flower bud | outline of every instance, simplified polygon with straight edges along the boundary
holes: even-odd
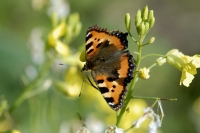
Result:
[[[145,32],[149,30],[149,23],[147,22],[145,22]]]
[[[142,11],[142,17],[143,21],[146,21],[148,18],[148,6],[145,6],[143,10]]]
[[[158,65],[158,66],[162,66],[165,62],[166,64],[166,58],[161,57],[157,59],[156,62]]]
[[[151,37],[148,42],[150,44],[154,42],[155,41],[155,37]]]
[[[142,20],[142,18],[138,18],[136,22],[135,20],[135,26],[137,27],[141,24]]]
[[[154,14],[153,10],[150,10],[149,13],[148,20],[152,20],[150,19],[154,18]]]
[[[129,32],[130,31],[131,23],[131,18],[129,13],[126,13],[125,18],[125,22],[126,28]]]
[[[149,27],[152,28],[155,22],[155,18],[154,17],[150,19],[149,22]]]
[[[137,19],[141,18],[141,10],[138,10],[136,15],[135,19],[137,22]]]
[[[141,24],[142,20],[141,15],[141,10],[138,10],[135,18],[135,26],[137,27]]]
[[[145,32],[145,26],[143,21],[137,28],[138,35],[143,35]]]

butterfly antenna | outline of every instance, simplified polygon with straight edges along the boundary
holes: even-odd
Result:
[[[86,77],[89,77],[85,75],[87,75],[85,72],[81,71],[83,74],[83,78],[84,76],[83,80],[80,93],[79,96],[80,97],[82,93],[82,90],[85,84],[86,82],[87,84],[86,80]],[[87,96],[87,88],[86,90],[86,98]]]
[[[82,92],[82,88],[84,87],[85,83],[85,75],[84,78],[82,82],[80,93],[79,94],[79,98],[81,96]]]
[[[63,65],[65,64],[59,63],[59,65]]]
[[[83,86],[84,88],[84,86],[86,82],[89,86],[90,85],[96,89],[99,90],[99,88],[98,88],[93,84],[88,75],[88,74],[83,72],[83,76],[84,78],[82,83],[81,90],[79,96],[80,97],[82,93],[81,94],[82,90]],[[87,78],[89,82],[89,84],[85,79]],[[87,95],[87,92],[86,93]]]
[[[82,126],[86,126],[80,114],[77,112],[77,114],[79,118],[80,122],[81,120]]]
[[[67,66],[70,67],[68,66],[73,67],[77,67],[78,69],[78,66],[69,65],[61,63],[58,64],[61,65]]]
[[[86,75],[89,82],[90,83],[85,82],[90,85],[96,89],[98,90],[100,89],[96,87],[92,82],[88,76],[89,75]]]

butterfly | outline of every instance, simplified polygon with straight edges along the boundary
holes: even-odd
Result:
[[[133,57],[128,50],[124,50],[128,48],[128,42],[127,37],[128,33],[123,33],[118,30],[114,30],[109,32],[106,28],[101,28],[96,25],[93,26],[88,28],[86,35],[86,45],[85,47],[86,51],[85,55],[86,61],[83,68],[82,67],[82,71],[86,71],[91,70],[91,75],[93,79],[97,86],[91,85],[94,87],[101,92],[101,93],[103,97],[107,103],[112,109],[116,111],[123,107],[124,99],[126,95],[127,89],[127,84],[132,80],[134,71],[135,69],[135,65],[133,59]],[[89,80],[91,84],[93,83]]]

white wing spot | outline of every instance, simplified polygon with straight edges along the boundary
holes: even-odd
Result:
[[[119,84],[115,81],[111,82],[114,84],[112,85],[117,85]]]
[[[99,87],[106,87],[106,83],[104,81],[103,83],[99,83],[98,86]]]
[[[110,96],[109,92],[105,93],[103,93],[102,96],[105,97],[109,98]]]
[[[114,103],[110,102],[107,103],[110,105],[114,105]]]
[[[87,37],[92,33],[88,32],[86,36]]]

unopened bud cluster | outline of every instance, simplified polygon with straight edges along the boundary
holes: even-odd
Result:
[[[154,15],[153,10],[151,10],[149,11],[147,6],[146,5],[142,11],[140,10],[138,10],[138,11],[135,18],[135,24],[137,32],[139,36],[146,34],[153,26],[155,22],[155,18]]]

